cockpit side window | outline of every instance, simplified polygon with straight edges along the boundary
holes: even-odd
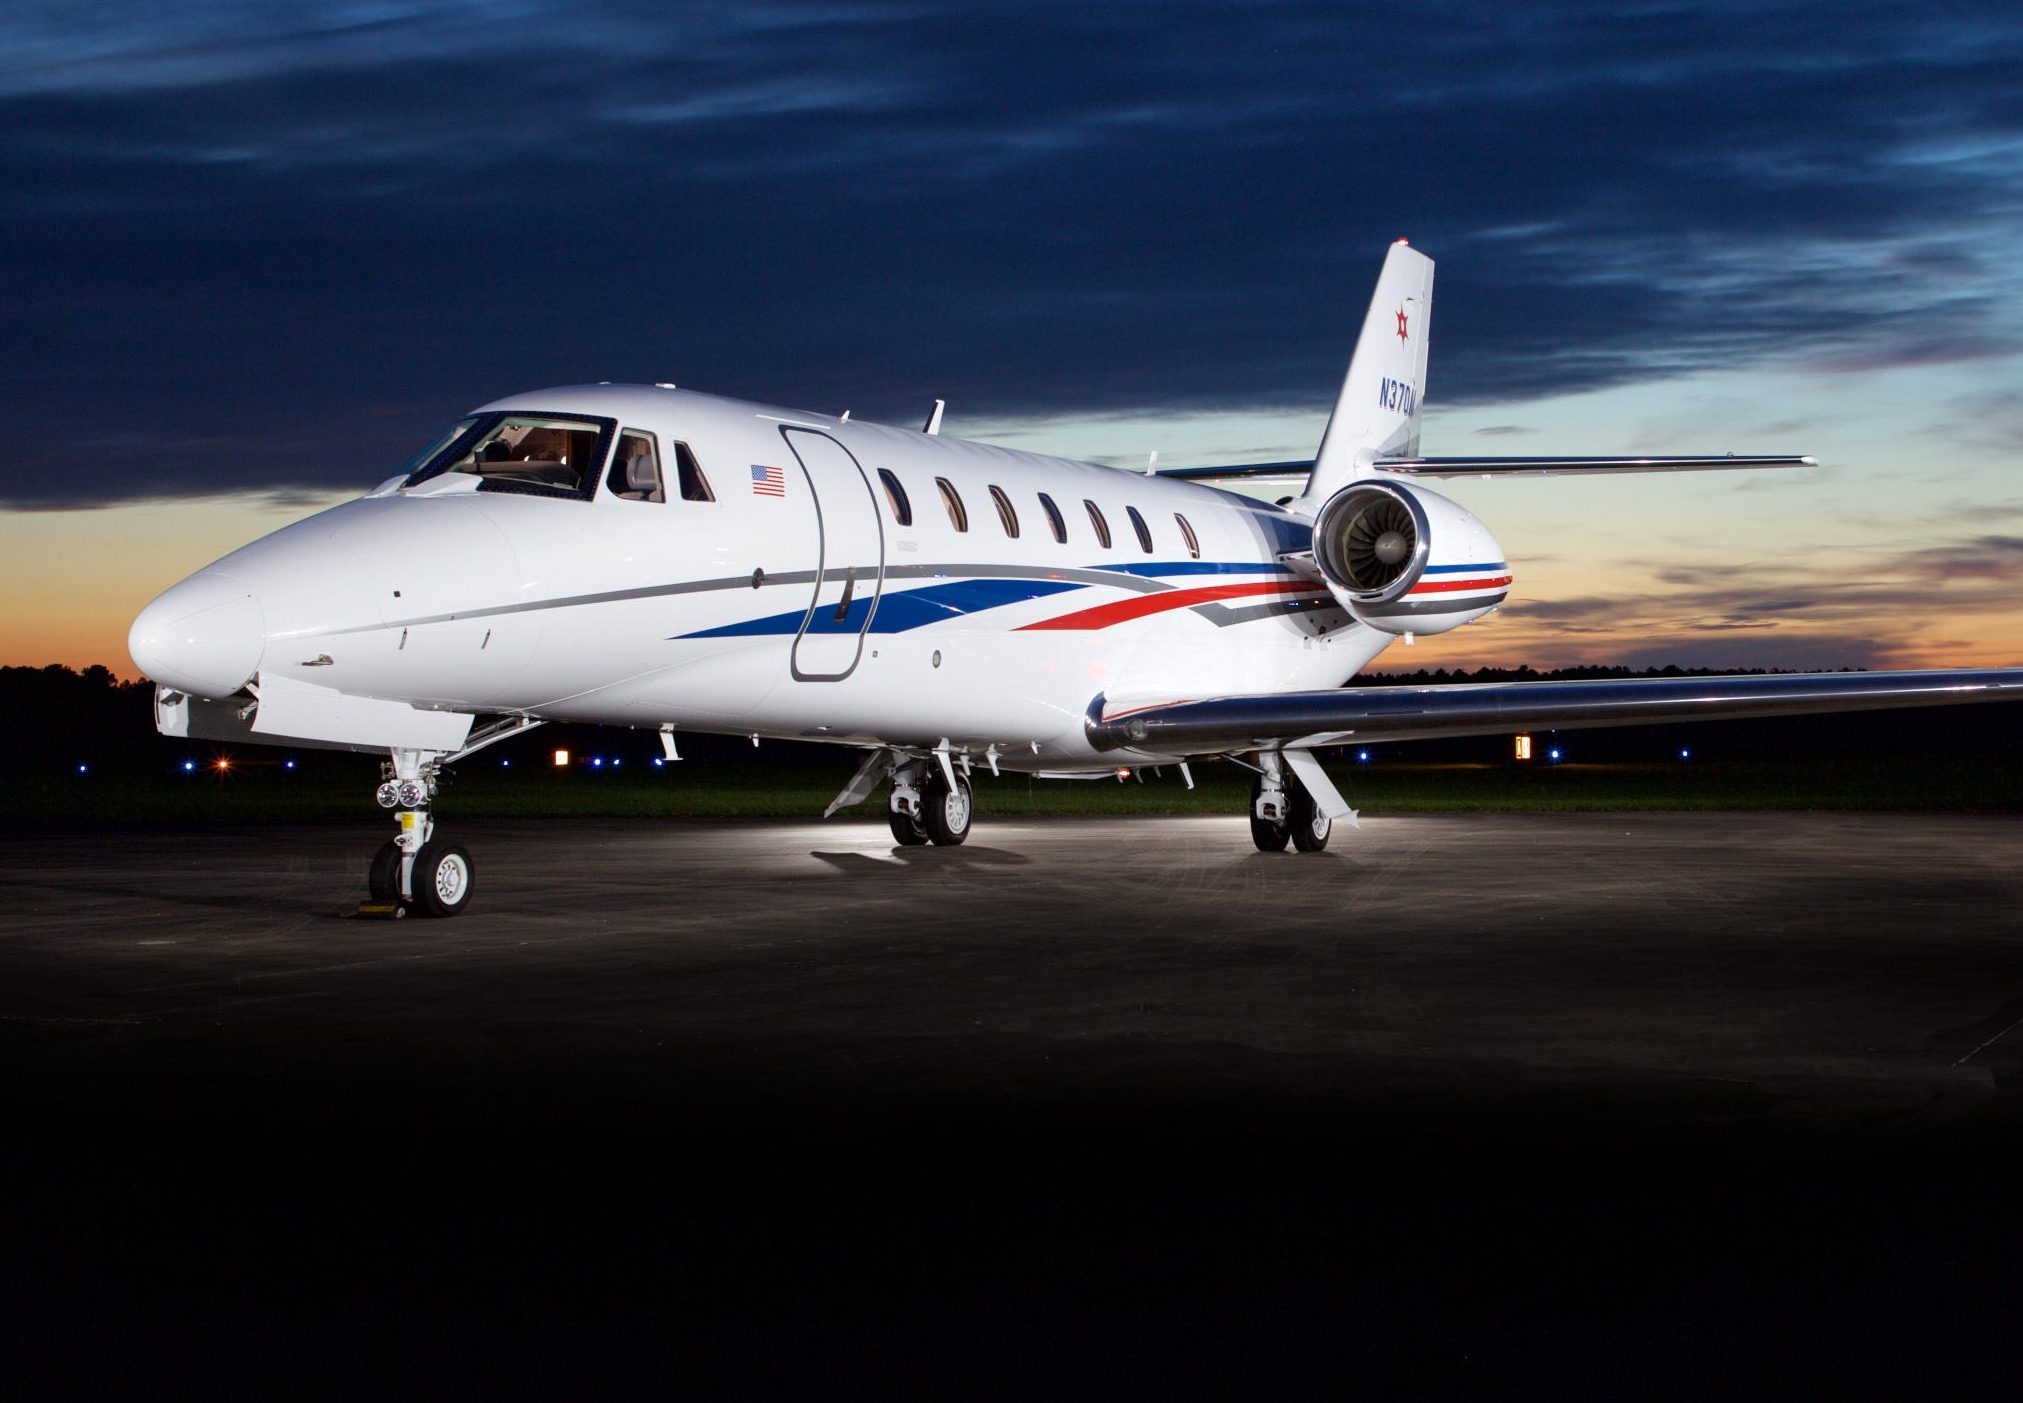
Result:
[[[684,500],[702,502],[716,502],[716,497],[692,451],[685,442],[676,442],[673,447],[675,457],[680,497]]]
[[[408,487],[449,472],[466,473],[479,477],[478,490],[583,499],[591,497],[616,429],[615,420],[507,413],[484,416],[407,477]]]
[[[625,430],[620,434],[618,447],[608,477],[609,490],[620,500],[665,502],[659,454],[654,436],[641,431]]]

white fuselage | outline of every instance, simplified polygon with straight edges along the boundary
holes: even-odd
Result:
[[[174,612],[175,593],[252,596],[259,634],[210,651],[227,659],[208,671],[158,657],[144,663],[156,680],[206,696],[265,675],[433,709],[843,742],[995,750],[1011,768],[1110,767],[1083,737],[1084,712],[1099,693],[1115,708],[1222,694],[1303,690],[1343,684],[1393,639],[1344,613],[1308,561],[1309,523],[1280,509],[1214,488],[920,433],[666,389],[591,385],[511,397],[481,410],[593,417],[654,438],[671,467],[664,500],[627,500],[601,475],[585,501],[493,489],[465,471],[406,485],[401,477],[222,558],[149,607],[157,620]],[[681,498],[671,475],[677,445],[687,445],[715,500]],[[903,524],[883,474],[903,488],[911,522]],[[1052,499],[1067,537],[1060,541],[1039,494]],[[967,518],[959,531],[944,496],[944,481]],[[1091,502],[1107,523],[1109,543],[1099,542]],[[1012,535],[997,502],[999,492],[1017,521]]]

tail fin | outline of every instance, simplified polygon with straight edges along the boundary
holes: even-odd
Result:
[[[1426,383],[1434,262],[1400,238],[1389,250],[1333,413],[1325,431],[1301,503],[1314,510],[1344,483],[1367,474],[1375,457],[1417,457],[1420,434],[1422,397]]]

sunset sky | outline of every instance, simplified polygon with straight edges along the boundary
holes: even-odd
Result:
[[[769,3],[765,5],[70,2],[0,12],[0,399],[22,431],[0,460],[0,664],[104,663],[127,675],[126,625],[153,593],[247,539],[374,484],[459,411],[508,391],[589,380],[645,380],[916,425],[934,396],[950,399],[947,432],[1137,467],[1305,456],[1313,451],[1387,242],[1403,234],[1438,261],[1427,453],[1813,452],[1816,471],[1447,484],[1503,541],[1518,584],[1492,620],[1384,657],[1386,667],[1572,662],[1799,667],[2023,664],[2023,15],[2013,4],[1339,5]]]

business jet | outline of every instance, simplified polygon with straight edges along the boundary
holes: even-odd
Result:
[[[1252,771],[1248,826],[1258,849],[1318,851],[1353,813],[1313,752],[1353,742],[2008,699],[2023,695],[2023,669],[1365,688],[1345,686],[1393,641],[1446,632],[1495,611],[1514,583],[1503,549],[1476,516],[1423,484],[1433,478],[1801,467],[1810,457],[1441,458],[1419,456],[1434,263],[1403,240],[1390,247],[1332,415],[1312,461],[1141,473],[944,437],[939,403],[922,429],[904,429],[656,386],[589,385],[518,394],[471,411],[370,492],[237,549],[149,602],[130,629],[130,654],[156,686],[156,726],[168,735],[385,754],[377,800],[398,822],[369,865],[369,908],[444,917],[466,910],[474,888],[471,854],[440,831],[431,810],[443,767],[550,720],[656,728],[670,758],[680,730],[834,743],[862,751],[862,762],[827,814],[885,790],[896,843],[958,845],[969,835],[978,771],[1082,777],[1168,764],[1223,756]],[[1246,477],[1304,480],[1278,505],[1214,485]]]

